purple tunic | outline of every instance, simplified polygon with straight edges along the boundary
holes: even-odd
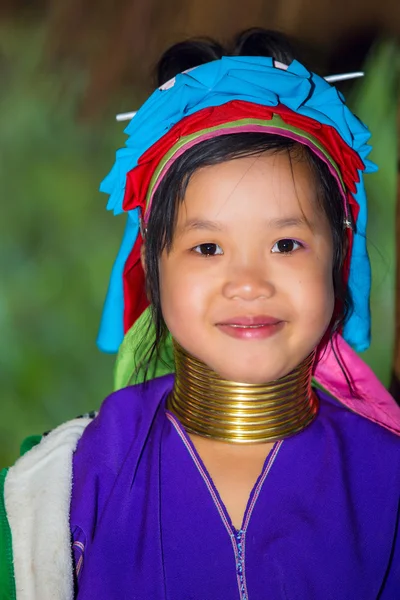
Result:
[[[306,430],[274,446],[251,493],[240,532],[235,530],[217,491],[193,445],[177,419],[165,409],[165,400],[174,383],[171,375],[146,384],[125,389],[111,395],[104,403],[98,417],[89,425],[79,443],[74,458],[74,480],[70,520],[77,573],[77,599],[184,600],[263,600],[267,599],[348,600],[394,600],[400,597],[400,541],[398,531],[400,476],[400,439],[385,429],[349,411],[327,395],[319,392],[321,403],[318,417]]]

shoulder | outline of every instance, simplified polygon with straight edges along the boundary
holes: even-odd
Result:
[[[172,388],[174,376],[166,375],[147,382],[121,389],[107,397],[103,403],[97,416],[85,431],[77,446],[74,456],[74,486],[80,485],[83,479],[106,479],[116,476],[126,455],[129,451],[134,440],[138,447],[145,440],[162,401]]]
[[[70,511],[70,523],[74,545],[79,546],[82,552],[87,552],[98,523],[122,471],[127,468],[131,479],[146,445],[158,444],[156,432],[163,421],[159,410],[165,397],[173,386],[173,377],[169,375],[152,380],[147,383],[124,388],[110,395],[104,402],[96,419],[89,425],[79,442],[73,458],[73,469],[72,492]]]
[[[365,473],[374,472],[377,477],[393,477],[393,481],[398,487],[400,492],[400,436],[381,425],[363,416],[352,411],[327,393],[319,391],[320,405],[320,413],[316,423],[319,435],[331,441],[332,445],[336,446],[345,458],[348,465],[353,464],[356,470],[358,464],[358,469],[363,468]]]
[[[146,435],[162,400],[172,388],[173,382],[173,376],[167,375],[144,383],[127,387],[117,391],[108,396],[104,401],[97,416],[86,430],[79,443],[75,452],[75,463],[85,462],[89,468],[100,465],[116,473],[133,440]]]

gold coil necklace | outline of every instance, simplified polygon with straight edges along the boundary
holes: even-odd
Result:
[[[200,361],[189,354],[174,341],[174,349],[176,372],[174,387],[168,399],[167,408],[176,415],[187,432],[221,441],[239,443],[260,443],[271,442],[289,437],[301,431],[312,422],[318,412],[318,399],[311,387],[312,370],[315,353],[307,357],[300,365],[287,375],[275,381],[264,384],[241,383],[225,380]]]

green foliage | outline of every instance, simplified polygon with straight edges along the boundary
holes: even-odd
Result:
[[[0,465],[8,464],[16,458],[20,442],[25,436],[46,431],[67,419],[97,407],[106,394],[112,390],[112,370],[114,357],[102,355],[94,345],[111,267],[120,243],[124,218],[115,219],[105,211],[106,197],[98,192],[98,184],[113,163],[115,148],[123,143],[122,127],[116,125],[112,114],[106,122],[90,126],[79,123],[75,117],[84,79],[80,72],[50,72],[43,67],[43,36],[41,30],[15,29],[0,30],[0,67],[2,83],[0,93],[0,179],[1,183],[0,252],[1,285],[0,290],[0,376],[3,400],[0,405]]]
[[[372,321],[372,346],[362,357],[374,370],[383,383],[388,385],[392,369],[395,327],[396,244],[395,235],[398,165],[397,118],[399,96],[400,70],[400,48],[394,41],[386,40],[376,44],[367,60],[364,68],[366,75],[353,90],[349,103],[357,115],[367,124],[371,131],[373,150],[370,157],[379,167],[379,172],[366,176],[366,188],[369,206],[368,245],[372,268],[372,286],[371,299]]]

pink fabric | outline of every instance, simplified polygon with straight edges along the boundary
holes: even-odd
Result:
[[[332,342],[337,356],[339,357],[346,370],[347,377],[351,381],[353,388],[353,394],[349,388],[346,378],[337,361],[331,343],[321,350],[315,366],[314,375],[315,380],[338,400],[352,411],[374,422],[383,426],[394,433],[400,436],[400,408],[386,389],[373,372],[351,348],[340,335],[336,335]]]

